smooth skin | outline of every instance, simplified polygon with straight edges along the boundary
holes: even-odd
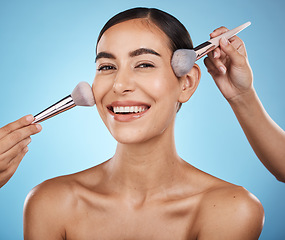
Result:
[[[253,75],[247,57],[245,46],[243,42],[239,37],[235,36],[228,41],[222,38],[220,42],[220,47],[208,55],[204,62],[219,89],[229,103],[233,110],[248,140],[257,156],[267,169],[281,182],[285,182],[285,133],[270,117],[267,113],[258,97],[253,85]],[[213,38],[227,31],[227,28],[222,27],[215,30],[215,31],[209,35]]]
[[[21,161],[28,151],[28,144],[32,141],[30,136],[38,133],[41,131],[41,126],[38,124],[32,124],[34,117],[31,115],[27,115],[1,128],[0,129],[0,188],[6,184],[13,175],[17,169]]]
[[[106,162],[81,172],[48,180],[34,188],[27,197],[24,209],[24,240],[39,239],[43,240],[110,239],[202,239],[232,239],[258,239],[262,229],[264,216],[262,205],[254,196],[242,187],[231,184],[200,171],[179,157],[176,151],[174,139],[174,125],[176,113],[179,103],[187,102],[197,88],[200,77],[200,69],[196,64],[188,74],[179,79],[174,75],[170,63],[172,53],[169,48],[168,38],[156,26],[144,20],[136,19],[120,23],[108,29],[99,42],[97,56],[102,53],[96,62],[98,70],[92,86],[98,111],[107,128],[118,142],[114,156]],[[113,104],[123,105],[127,102],[138,102],[146,104],[151,107],[138,118],[127,121],[113,114],[108,108]],[[151,49],[160,55],[148,53],[143,49]]]

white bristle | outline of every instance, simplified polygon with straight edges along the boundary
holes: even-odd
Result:
[[[76,106],[92,106],[95,104],[95,100],[93,94],[91,86],[86,82],[80,82],[74,89],[71,94],[71,96]]]
[[[192,68],[193,67],[196,60],[196,53],[194,50],[190,49],[179,49],[175,51],[172,57],[171,64],[174,72],[177,77],[180,77],[188,73]]]

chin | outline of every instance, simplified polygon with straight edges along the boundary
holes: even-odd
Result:
[[[124,133],[120,133],[116,132],[116,133],[111,132],[112,136],[115,138],[118,143],[125,144],[137,144],[142,143],[146,141],[152,137],[147,137],[146,135],[141,132],[140,133],[136,131],[137,132],[131,133],[132,132],[127,133],[123,132]]]

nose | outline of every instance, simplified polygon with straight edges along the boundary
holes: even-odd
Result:
[[[114,81],[113,88],[114,93],[123,95],[129,92],[133,92],[135,88],[135,84],[132,78],[130,71],[124,70],[122,69],[117,71],[116,77]]]

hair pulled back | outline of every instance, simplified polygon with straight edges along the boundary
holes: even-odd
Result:
[[[137,7],[139,8],[134,8],[126,10],[117,14],[110,19],[104,26],[100,32],[97,41],[97,45],[105,31],[115,25],[129,20],[136,19],[145,19],[156,25],[159,29],[165,33],[169,40],[170,44],[170,48],[173,52],[178,49],[193,49],[193,44],[191,38],[188,32],[182,23],[177,19],[173,16],[159,9],[151,8]]]

